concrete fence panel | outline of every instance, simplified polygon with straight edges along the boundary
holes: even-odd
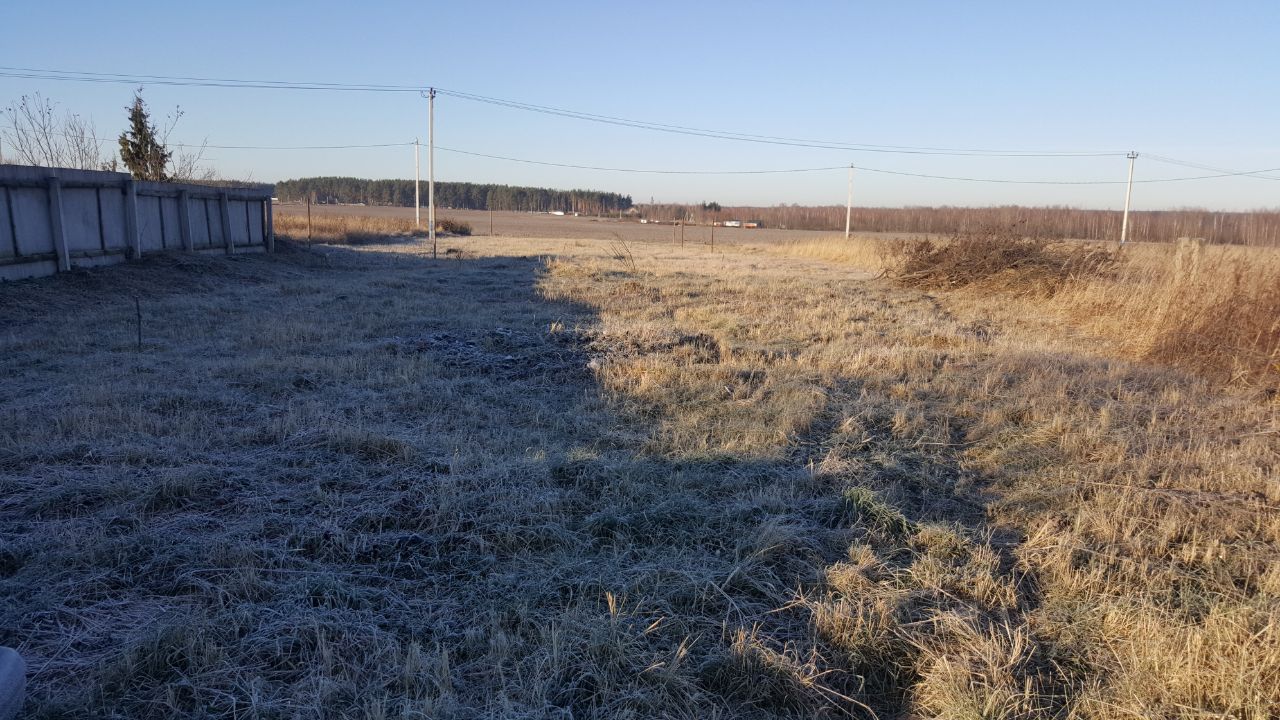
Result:
[[[7,188],[0,188],[0,262],[4,262],[14,256],[16,252],[15,238],[14,233]]]
[[[40,276],[74,268],[118,262],[144,254],[177,251],[238,253],[270,251],[274,246],[269,190],[133,181],[127,174],[58,168],[0,165],[0,280]]]

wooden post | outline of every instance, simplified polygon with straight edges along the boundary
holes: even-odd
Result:
[[[710,247],[713,252],[714,249],[714,238],[715,224],[715,220],[713,220],[711,225],[710,238]]]
[[[190,218],[189,207],[189,195],[187,190],[181,190],[178,195],[179,225],[180,232],[183,249],[187,252],[191,252],[194,250],[193,241],[193,236]]]
[[[226,252],[229,255],[234,253],[234,249],[230,222],[228,193],[222,190],[219,195],[220,212],[224,237]]]
[[[130,177],[125,183],[124,189],[125,193],[125,213],[126,237],[130,250],[130,256],[134,259],[139,259],[142,254],[137,202],[136,181]]]
[[[684,226],[682,222],[680,225],[680,245],[683,250],[685,242],[684,237]]]
[[[307,237],[309,243],[312,239],[312,227],[311,206],[314,193],[311,193],[307,195],[306,203],[307,215]]]
[[[494,212],[492,208],[490,208],[489,216],[490,222],[490,230],[489,235],[492,236],[494,235]]]
[[[66,239],[60,179],[55,175],[51,175],[48,179],[49,209],[54,248],[58,258],[58,269],[63,272],[71,270],[69,251]]]
[[[273,220],[273,207],[271,198],[269,197],[264,201],[265,213],[265,220],[264,235],[266,243],[266,249],[269,254],[275,252],[275,238]]]

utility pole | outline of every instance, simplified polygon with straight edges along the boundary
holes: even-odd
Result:
[[[420,228],[421,224],[420,211],[421,206],[420,199],[420,144],[418,138],[415,138],[414,144],[415,164],[415,227]]]
[[[437,254],[436,227],[434,193],[434,100],[436,93],[435,88],[430,88],[427,95],[429,102],[429,170],[428,192],[429,222],[429,234],[432,247],[432,257],[436,260]]]
[[[848,170],[848,189],[846,213],[845,236],[846,241],[850,239],[852,198],[853,196],[853,171],[854,167],[851,163]]]
[[[1125,203],[1120,238],[1120,245],[1126,244],[1127,236],[1127,230],[1131,198],[1134,169],[1134,162],[1138,156],[1137,151],[1130,151],[1127,155],[1129,162],[1128,178]]]

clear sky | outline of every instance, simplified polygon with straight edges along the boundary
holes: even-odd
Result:
[[[216,5],[170,2],[9,2],[1,12],[0,66],[110,73],[434,86],[498,98],[659,123],[753,134],[881,145],[1056,151],[1139,151],[1138,180],[1212,174],[1203,170],[1157,163],[1149,153],[1232,170],[1280,169],[1280,1],[1138,2],[1077,0],[1070,2],[539,2],[223,2]],[[442,95],[436,102],[436,143],[442,147],[566,164],[670,170],[745,170],[854,165],[882,170],[980,178],[1052,180],[1125,180],[1124,156],[1077,158],[949,157],[790,147],[663,133],[527,112]],[[173,139],[223,145],[321,145],[389,143],[426,139],[426,101],[411,93],[359,93],[151,86],[143,94],[157,116],[180,104],[185,113]],[[631,194],[638,201],[717,201],[723,204],[844,204],[846,172],[737,176],[644,175],[526,165],[438,151],[437,179],[603,189]],[[1124,185],[1073,186],[992,184],[877,174],[867,169],[854,177],[857,205],[1052,204],[1113,208],[1123,205]],[[317,174],[412,178],[411,148],[319,151],[209,150],[206,158],[222,175],[269,181]],[[1134,208],[1200,207],[1242,209],[1280,207],[1280,181],[1238,177],[1135,185]],[[0,77],[0,103],[35,91],[91,119],[110,137],[122,130],[131,86]]]

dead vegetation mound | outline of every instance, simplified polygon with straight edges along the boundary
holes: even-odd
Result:
[[[980,285],[994,289],[1052,295],[1073,279],[1104,274],[1114,269],[1119,259],[1116,251],[1090,244],[1058,242],[1041,236],[1027,236],[1020,225],[970,231],[959,231],[944,240],[914,239],[891,252],[890,275],[902,284],[920,288],[941,289]]]

